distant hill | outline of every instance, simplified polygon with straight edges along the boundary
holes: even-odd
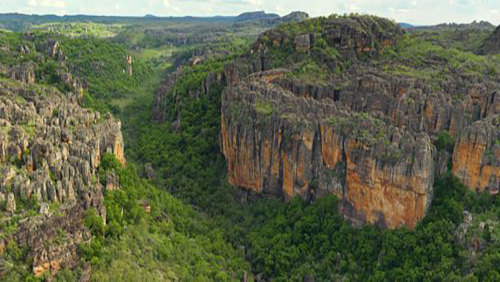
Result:
[[[257,20],[266,19],[264,20],[273,19],[279,18],[281,17],[277,14],[268,14],[263,11],[259,11],[255,12],[249,12],[243,13],[239,15],[235,18],[235,21],[242,21]]]
[[[399,23],[399,26],[403,28],[413,28],[414,26],[414,25],[407,23]]]
[[[281,20],[284,22],[289,22],[294,21],[299,22],[309,18],[309,14],[304,12],[298,11],[294,12],[282,17]]]
[[[24,31],[35,25],[58,22],[67,22],[71,23],[78,22],[90,22],[107,24],[116,23],[132,23],[136,24],[140,23],[161,22],[176,22],[183,21],[198,22],[202,21],[219,22],[229,22],[233,21],[239,23],[254,21],[263,21],[267,24],[274,24],[284,22],[301,21],[310,17],[306,12],[293,12],[283,17],[277,14],[269,13],[262,11],[244,13],[237,16],[191,17],[193,16],[178,17],[164,17],[148,14],[142,17],[108,16],[78,15],[61,16],[53,15],[31,15],[15,13],[0,14],[0,29],[4,29],[14,31]]]
[[[480,30],[489,30],[493,31],[496,27],[494,25],[487,21],[474,21],[470,23],[443,23],[435,25],[423,26],[418,26],[410,27],[411,29],[426,30],[447,30],[451,29],[458,30],[467,30],[471,29]]]
[[[262,11],[258,12],[254,12],[246,13],[241,14],[233,19],[236,25],[247,24],[247,23],[258,22],[261,24],[270,25],[293,22],[300,22],[304,20],[309,18],[309,14],[301,11],[296,11],[282,17],[276,14],[268,14]]]

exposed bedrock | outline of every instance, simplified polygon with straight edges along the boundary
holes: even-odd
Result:
[[[404,225],[415,226],[416,222],[423,218],[432,198],[432,186],[434,174],[434,148],[427,134],[414,134],[386,124],[382,121],[367,114],[351,113],[342,105],[329,100],[320,102],[298,96],[278,86],[260,80],[245,82],[228,88],[223,94],[222,127],[221,131],[222,149],[228,163],[228,177],[231,184],[249,188],[256,192],[289,198],[298,195],[308,200],[327,194],[334,194],[344,200],[343,213],[352,219],[394,227]]]
[[[55,272],[66,267],[73,268],[79,263],[78,244],[90,240],[90,234],[82,222],[86,210],[93,208],[105,223],[106,215],[103,193],[104,188],[99,181],[98,167],[103,154],[107,152],[115,155],[121,163],[125,162],[120,122],[116,120],[110,115],[103,117],[97,112],[82,108],[77,104],[78,95],[67,96],[52,88],[36,85],[29,87],[23,83],[10,80],[0,81],[0,200],[7,199],[6,209],[2,212],[5,220],[11,220],[12,216],[20,218],[15,233],[6,233],[0,229],[0,245],[14,240],[21,248],[28,247],[29,257],[33,259],[33,273],[38,276],[47,271]],[[15,203],[38,202],[40,209],[28,211],[26,206]]]
[[[500,115],[496,115],[477,122],[466,128],[458,135],[454,150],[453,159],[453,173],[466,185],[474,189],[481,191],[488,190],[491,192],[497,192],[500,187]]]

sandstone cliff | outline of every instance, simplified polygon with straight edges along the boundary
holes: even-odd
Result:
[[[377,57],[397,44],[402,32],[388,22],[375,19],[375,23],[362,18],[332,19],[321,22],[322,32],[301,33],[291,34],[278,29],[265,33],[252,48],[249,55],[226,68],[225,76],[230,86],[223,93],[221,132],[222,150],[228,162],[228,179],[233,184],[260,192],[289,198],[297,194],[308,200],[329,193],[335,194],[343,200],[342,213],[351,219],[380,224],[392,228],[402,225],[415,226],[416,222],[423,218],[432,201],[432,189],[437,158],[433,141],[440,132],[448,131],[458,139],[453,157],[453,172],[473,189],[498,189],[498,154],[495,141],[500,131],[495,117],[498,113],[498,80],[454,71],[444,73],[442,79],[432,82],[426,77],[402,75],[398,73],[382,71]],[[345,68],[345,72],[310,75],[301,75],[301,60],[308,60],[308,55],[329,68]],[[269,54],[278,50],[295,50],[291,58],[285,60],[286,69],[266,71],[275,67],[277,57]],[[315,45],[322,41],[339,52],[332,61],[315,50]],[[445,68],[446,62],[427,62],[431,68],[439,70]],[[455,93],[463,93],[458,98]]]
[[[453,160],[453,173],[466,185],[473,188],[476,188],[481,191],[487,190],[493,193],[498,191],[500,187],[500,115],[495,115],[479,121],[464,129],[459,135],[454,149]]]
[[[381,120],[366,114],[351,113],[348,107],[329,99],[321,101],[305,98],[262,79],[239,83],[226,89],[223,96],[221,139],[223,152],[228,162],[228,178],[230,183],[267,194],[282,195],[287,199],[297,195],[309,199],[332,193],[345,200],[344,214],[352,219],[395,227],[404,224],[414,227],[418,220],[423,218],[432,198],[432,190],[434,163],[434,148],[427,134],[413,134],[387,124]]]

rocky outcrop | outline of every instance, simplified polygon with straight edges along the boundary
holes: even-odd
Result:
[[[309,18],[309,14],[301,11],[297,11],[295,12],[291,12],[290,14],[286,15],[281,18],[281,21],[286,23],[291,22],[300,22],[305,20]]]
[[[354,67],[345,74],[347,82],[333,80],[325,85],[319,85],[298,79],[288,79],[277,81],[281,86],[303,97],[320,100],[331,99],[349,107],[353,111],[374,113],[390,120],[393,124],[407,128],[415,132],[426,132],[433,137],[443,131],[449,131],[452,135],[456,135],[464,128],[479,120],[500,113],[500,94],[496,91],[500,86],[498,82],[477,79],[468,75],[459,74],[446,76],[438,87],[444,90],[438,91],[421,79],[395,75],[385,74],[370,66],[364,67]],[[446,93],[463,93],[461,97],[452,96]]]
[[[353,221],[374,223],[392,228],[402,225],[413,227],[423,218],[432,201],[432,186],[436,172],[444,174],[451,156],[445,152],[436,155],[432,142],[441,131],[448,131],[457,137],[453,158],[453,173],[473,189],[498,189],[499,155],[495,144],[498,132],[498,81],[453,71],[447,74],[435,85],[430,85],[424,78],[390,74],[382,71],[376,64],[364,63],[362,58],[368,56],[375,58],[387,48],[396,43],[401,32],[383,20],[375,24],[370,24],[372,19],[355,17],[325,20],[321,34],[302,32],[292,35],[279,29],[268,31],[254,44],[249,55],[226,68],[225,76],[229,86],[223,93],[221,132],[222,150],[228,164],[228,178],[231,184],[255,191],[288,199],[296,195],[309,200],[327,194],[336,194],[342,201],[341,212]],[[304,55],[319,56],[311,53],[319,37],[340,53],[341,58],[331,62],[321,57],[317,58],[332,68],[342,65],[342,60],[349,58],[351,65],[342,75],[328,75],[320,81],[292,75],[295,70],[292,63],[289,70],[271,70],[277,57],[268,55],[275,48],[295,51],[291,60],[300,62]],[[459,97],[448,93],[462,93]]]
[[[386,124],[382,121],[366,114],[351,113],[348,108],[330,100],[323,101],[309,100],[261,79],[242,82],[226,89],[223,95],[223,101],[221,129],[222,150],[228,162],[228,179],[231,184],[249,188],[256,192],[289,198],[298,195],[306,199],[311,199],[328,194],[334,194],[344,200],[343,211],[346,216],[354,220],[375,223],[392,228],[402,225],[415,226],[416,222],[423,218],[432,198],[432,191],[434,164],[434,149],[428,136],[424,134],[413,134]]]
[[[154,179],[156,174],[154,169],[151,163],[147,163],[144,165],[144,169],[145,177],[148,179]]]
[[[295,22],[300,22],[309,18],[309,14],[299,11],[292,12],[282,17],[276,14],[269,14],[262,11],[255,12],[249,12],[241,14],[233,19],[235,22],[241,24],[242,22],[246,23],[260,21],[265,23],[274,24],[286,23]]]
[[[59,84],[59,89],[72,89],[74,93],[78,95],[80,101],[83,97],[83,92],[86,87],[86,83],[74,75],[66,65],[65,61],[66,59],[61,49],[59,41],[49,40],[42,44],[35,45],[34,40],[31,36],[26,35],[22,38],[25,39],[20,46],[18,50],[7,50],[2,55],[8,57],[16,58],[10,65],[4,65],[0,62],[0,75],[3,75],[11,79],[20,81],[26,84],[43,83],[52,84],[56,79]],[[45,63],[55,63],[56,69],[51,68],[45,69]],[[26,58],[20,57],[23,55],[32,55],[31,60],[26,61]]]
[[[189,49],[176,55],[175,56],[173,65],[176,69],[184,65],[193,66],[204,63],[210,60],[219,60],[223,59],[232,54],[231,50],[224,48],[221,49],[220,46],[214,45],[203,45],[198,47]]]
[[[61,61],[66,59],[60,47],[60,42],[57,40],[50,39],[41,47],[46,51],[47,55],[53,59]]]
[[[179,94],[177,96],[176,84],[179,79],[183,77],[184,73],[184,68],[179,68],[178,70],[167,76],[156,91],[154,98],[152,110],[153,117],[153,121],[160,122],[164,122],[168,120],[173,120],[172,124],[173,128],[177,128],[180,124],[181,118],[179,109],[182,105],[182,99]],[[200,85],[191,89],[187,89],[187,93],[190,98],[196,99],[202,95],[206,95],[212,87],[227,85],[226,76],[222,71],[218,73],[210,73],[201,81]],[[175,113],[175,117],[171,115]]]
[[[35,81],[35,65],[32,63],[22,63],[22,64],[11,67],[6,71],[6,75],[12,79],[19,80],[23,82],[28,84],[36,82]]]
[[[269,68],[271,64],[266,62],[270,62],[273,58],[267,54],[269,50],[275,47],[288,48],[295,41],[305,42],[308,35],[310,43],[324,40],[328,47],[332,47],[339,51],[346,58],[355,59],[356,55],[375,55],[385,48],[396,43],[396,37],[403,35],[403,30],[396,25],[386,19],[365,17],[343,18],[332,18],[321,20],[314,19],[321,25],[323,30],[319,33],[313,29],[306,29],[295,35],[289,32],[285,32],[280,29],[272,29],[264,33],[253,45],[250,53],[261,55],[263,70]],[[307,24],[307,21],[302,24]]]
[[[106,216],[103,194],[104,187],[99,182],[98,166],[103,153],[113,153],[121,163],[125,162],[120,122],[109,115],[103,117],[97,112],[81,108],[77,102],[77,95],[67,96],[52,88],[34,84],[30,87],[23,83],[11,80],[0,81],[0,167],[2,174],[0,185],[0,194],[8,194],[4,216],[13,216],[20,217],[17,232],[0,235],[8,240],[14,240],[20,245],[28,248],[33,259],[33,271],[37,276],[48,270],[54,272],[65,267],[73,268],[78,261],[77,245],[90,239],[89,231],[81,224],[85,209],[95,209],[105,222]],[[27,210],[16,208],[16,201],[37,201],[41,207],[33,211],[30,216]],[[115,175],[112,180],[118,181]]]
[[[155,95],[154,117],[158,122],[169,121],[176,125],[182,117],[178,116],[183,99],[194,99],[206,93],[210,85],[225,86],[222,96],[221,123],[221,150],[227,161],[228,179],[231,184],[267,195],[287,199],[297,196],[310,200],[329,194],[335,194],[342,200],[341,211],[346,217],[356,222],[368,222],[391,228],[403,225],[413,227],[423,218],[431,203],[433,194],[432,186],[435,177],[446,174],[449,168],[472,189],[498,191],[499,185],[496,139],[498,128],[496,121],[500,108],[500,81],[494,78],[456,70],[441,58],[429,54],[426,62],[431,69],[439,70],[440,78],[430,80],[426,74],[387,71],[392,68],[405,68],[405,61],[379,63],[379,59],[386,51],[393,52],[404,32],[396,25],[388,20],[365,16],[355,17],[334,17],[312,20],[296,26],[277,28],[264,33],[251,47],[247,53],[227,64],[222,73],[209,73],[200,87],[176,94],[177,80],[182,79],[181,71],[170,76]],[[454,152],[441,151],[438,155],[433,143],[442,131],[447,131],[457,139]]]
[[[429,26],[412,26],[408,29],[417,30],[434,30],[438,31],[445,30],[449,31],[450,30],[473,30],[480,31],[482,30],[491,31],[495,29],[495,26],[491,23],[487,21],[480,20],[479,22],[475,20],[470,23],[443,23],[435,25]]]
[[[5,205],[5,209],[6,211],[11,213],[15,212],[16,208],[16,204],[14,195],[13,193],[9,193],[7,196],[6,204]]]
[[[49,215],[43,215],[33,218],[26,219],[20,222],[15,239],[22,246],[28,247],[31,257],[33,257],[33,272],[36,276],[40,276],[47,271],[54,273],[61,269],[68,268],[72,269],[77,266],[79,262],[79,258],[77,250],[79,244],[90,241],[91,235],[88,229],[84,227],[82,220],[85,216],[83,207],[79,205],[69,205],[59,211],[65,216]]]
[[[167,76],[162,82],[159,87],[156,91],[154,98],[152,112],[153,120],[158,122],[162,122],[166,121],[167,117],[167,111],[170,101],[171,103],[170,97],[178,97],[174,91],[175,84],[176,84],[178,79],[182,74],[182,69],[181,69]]]

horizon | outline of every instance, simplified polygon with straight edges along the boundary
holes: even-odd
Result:
[[[54,17],[76,17],[80,16],[87,17],[100,17],[123,18],[133,18],[137,19],[146,18],[149,16],[152,18],[162,19],[179,18],[197,18],[201,19],[208,18],[234,18],[242,14],[248,13],[259,12],[264,12],[267,14],[276,14],[282,17],[294,12],[306,12],[304,11],[293,11],[289,13],[285,14],[281,14],[269,12],[261,10],[254,10],[232,15],[219,15],[217,14],[204,16],[188,15],[174,15],[162,16],[151,13],[148,13],[144,15],[110,15],[102,14],[104,15],[92,14],[66,14],[62,15],[54,14],[30,14],[14,12],[0,12],[0,16],[3,15],[19,15],[23,16]],[[414,22],[398,21],[394,19],[388,18],[395,21],[400,24],[408,24],[416,27],[421,26],[431,26],[443,24],[470,24],[474,22],[487,22],[497,26],[497,24],[487,20],[481,19],[475,19],[471,21],[467,22],[457,22],[453,21],[443,22],[438,22],[427,24],[415,24]],[[375,14],[363,13],[356,13],[362,15],[367,15],[383,17]],[[310,15],[310,19],[315,17]],[[328,16],[336,13],[333,13],[325,16]],[[322,17],[321,15],[316,17]]]
[[[356,13],[374,15],[391,19],[397,22],[415,25],[434,25],[444,23],[469,23],[475,21],[487,21],[495,25],[500,25],[500,0],[443,0],[439,1],[425,0],[375,0],[371,1],[355,0],[344,1],[334,0],[324,3],[318,0],[278,0],[265,2],[261,0],[151,0],[144,1],[124,0],[115,0],[104,3],[98,0],[1,0],[5,3],[0,8],[0,14],[9,14],[14,13],[41,16],[47,15],[66,16],[76,16],[80,15],[91,16],[126,17],[143,17],[149,14],[162,18],[175,17],[193,17],[197,18],[216,17],[233,17],[245,12],[261,11],[278,14],[282,16],[294,11],[302,11],[308,13],[311,17],[326,16],[333,14]]]

